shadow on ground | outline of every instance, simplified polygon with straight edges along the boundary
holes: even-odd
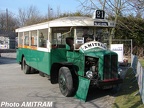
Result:
[[[3,57],[0,57],[0,65],[5,64],[11,64],[16,63],[16,58]]]

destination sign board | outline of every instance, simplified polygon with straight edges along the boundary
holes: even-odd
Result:
[[[100,22],[94,21],[94,25],[99,26],[108,26],[108,22]]]

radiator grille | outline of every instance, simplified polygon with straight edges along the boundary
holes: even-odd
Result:
[[[117,66],[118,68],[117,63],[117,55],[105,55],[104,58],[104,67],[103,72],[104,72],[103,76],[104,74],[103,78],[106,79],[110,79],[117,78],[117,72],[118,74]]]

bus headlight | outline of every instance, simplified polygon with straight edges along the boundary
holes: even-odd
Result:
[[[87,77],[91,79],[93,78],[93,72],[91,71],[87,71],[86,74]]]
[[[121,74],[123,70],[120,68],[118,68],[118,74],[120,75]]]

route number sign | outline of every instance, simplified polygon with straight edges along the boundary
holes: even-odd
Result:
[[[105,11],[103,10],[96,10],[96,19],[104,19],[105,15]]]

